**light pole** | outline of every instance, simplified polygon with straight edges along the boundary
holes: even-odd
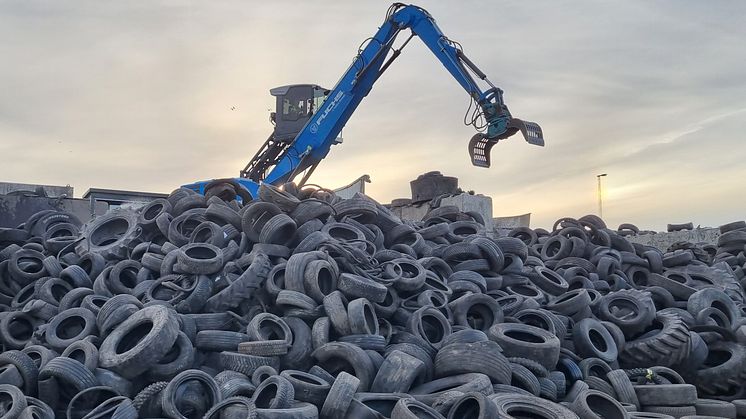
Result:
[[[602,198],[602,186],[601,179],[602,177],[606,177],[608,175],[605,173],[600,174],[596,175],[597,179],[598,191],[597,189],[598,201],[598,207],[599,217],[603,219]]]

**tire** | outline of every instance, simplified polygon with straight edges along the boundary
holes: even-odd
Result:
[[[529,276],[532,283],[548,294],[555,296],[560,295],[568,291],[569,285],[567,281],[560,275],[551,270],[541,266],[537,266]]]
[[[133,378],[146,371],[170,351],[178,336],[178,322],[172,313],[164,306],[152,306],[141,309],[114,329],[105,339],[101,345],[99,352],[99,365],[104,368],[111,369],[126,378]],[[119,349],[123,345],[128,349],[122,353]]]
[[[639,409],[641,405],[634,388],[629,378],[624,370],[617,369],[610,372],[606,375],[617,396],[617,399],[622,403],[627,403],[635,405]]]
[[[420,374],[422,374],[425,364],[420,360],[412,356],[400,351],[394,350],[388,354],[380,367],[372,384],[370,391],[377,393],[406,393]]]
[[[283,213],[274,216],[265,223],[260,232],[259,242],[267,244],[287,245],[294,239],[297,228],[295,221],[287,215]]]
[[[653,325],[659,332],[626,342],[623,350],[619,356],[620,364],[626,368],[661,366],[676,366],[686,359],[689,353],[690,339],[688,328],[681,317],[675,314],[657,312]]]
[[[201,412],[198,410],[191,413],[197,416],[202,416],[214,405],[222,401],[222,395],[214,379],[203,371],[197,370],[186,370],[174,377],[163,390],[160,397],[163,413],[168,417],[178,419],[186,419],[179,409],[180,399],[188,399],[194,396],[194,392],[186,392],[181,393],[179,389],[190,381],[197,381],[201,383],[203,391],[199,394],[204,402],[198,403],[189,403],[189,407],[197,410],[200,405],[207,407]]]
[[[96,218],[82,230],[82,236],[87,239],[77,245],[76,250],[78,254],[82,254],[86,252],[99,254],[106,259],[116,259],[120,260],[126,258],[128,251],[134,247],[134,242],[141,233],[141,228],[138,224],[138,216],[135,212],[126,210],[112,211]]]
[[[274,375],[264,380],[256,389],[252,397],[252,400],[257,408],[264,409],[284,409],[290,407],[292,401],[295,397],[294,387],[286,378],[278,375]]]
[[[552,419],[577,419],[577,415],[568,409],[559,404],[533,396],[506,393],[508,394],[498,394],[488,397],[495,405],[497,409],[497,414],[495,417],[501,418],[526,417],[532,417]]]
[[[576,349],[579,355],[587,358],[592,357],[599,358],[607,362],[612,362],[616,361],[618,354],[616,343],[607,329],[598,321],[590,318],[589,318],[581,321],[574,326],[572,331],[573,341]]]
[[[454,324],[486,332],[494,325],[502,322],[504,319],[502,308],[494,299],[484,294],[473,294],[465,295],[451,302],[449,305],[453,313]]]
[[[222,250],[216,246],[206,243],[190,243],[181,247],[177,254],[177,262],[174,268],[178,272],[191,274],[195,275],[199,274],[208,275],[216,273],[223,267],[224,262]]]
[[[505,356],[526,358],[537,362],[549,370],[553,370],[555,367],[559,358],[560,348],[560,341],[556,336],[545,330],[536,327],[515,323],[503,323],[492,326],[487,333],[489,338],[499,344],[502,349]]]
[[[295,370],[285,370],[279,374],[291,383],[294,389],[295,399],[301,401],[310,403],[320,407],[323,404],[331,388],[331,384],[325,380],[313,374]]]
[[[372,302],[380,303],[385,300],[387,293],[387,289],[384,285],[362,276],[346,273],[342,273],[339,278],[338,283],[339,290],[349,298],[365,298]]]
[[[688,384],[659,384],[655,385],[639,385],[633,386],[639,402],[643,406],[655,405],[658,406],[684,406],[691,405],[693,401],[697,399],[697,392],[695,386]]]
[[[521,365],[511,363],[510,367],[511,369],[511,378],[510,385],[523,389],[535,396],[539,396],[542,391],[543,386],[539,379],[528,369]],[[552,384],[554,388],[554,398],[556,401],[556,387]]]
[[[259,356],[279,356],[287,354],[289,349],[288,343],[284,340],[264,340],[262,341],[245,341],[237,344],[237,349],[238,353]]]
[[[452,330],[449,320],[438,310],[432,307],[422,307],[411,314],[410,318],[407,322],[407,330],[412,334],[420,338],[432,348],[436,349],[440,348],[445,337],[451,334]]]
[[[653,405],[649,406],[643,406],[643,412],[657,413],[661,414],[668,415],[675,418],[681,418],[685,416],[689,416],[696,415],[696,409],[693,405],[683,406],[658,406]]]
[[[270,313],[260,313],[252,318],[251,322],[247,325],[247,334],[252,341],[271,340],[284,340],[290,346],[293,341],[293,335],[291,330],[287,323],[282,319],[275,315]]]
[[[370,358],[363,349],[349,343],[331,342],[315,350],[311,355],[321,367],[333,374],[340,371],[346,370],[355,372],[355,376],[359,381],[357,387],[362,391],[368,391],[375,377],[375,367]]]
[[[21,391],[21,390],[14,386],[6,384],[0,384],[0,395],[4,395],[3,418],[18,418],[27,407],[27,401],[25,396]]]
[[[625,337],[632,337],[637,335],[651,325],[655,317],[655,306],[650,296],[636,290],[622,290],[608,294],[602,298],[598,306],[598,313],[600,319],[609,321],[617,325],[624,333]],[[612,313],[612,308],[617,310]]]
[[[49,361],[39,372],[38,380],[41,382],[53,378],[58,386],[70,386],[69,388],[74,389],[76,393],[99,384],[92,372],[79,362],[70,358],[62,357],[58,357]],[[55,408],[57,400],[49,400],[51,408]],[[42,389],[40,384],[40,395]]]
[[[94,372],[94,376],[95,376],[100,385],[109,387],[115,390],[119,394],[131,398],[134,394],[134,386],[132,382],[113,372],[105,369],[97,368]]]
[[[256,419],[258,414],[256,407],[252,401],[245,397],[236,396],[226,398],[213,406],[204,414],[204,419],[220,419],[226,417],[232,417],[233,414],[245,419]]]
[[[336,378],[330,389],[326,398],[319,412],[319,417],[327,419],[344,419],[346,413],[355,394],[358,390],[361,383],[358,378],[342,371]]]
[[[729,393],[731,388],[740,388],[746,377],[746,347],[738,343],[725,341],[716,341],[708,345],[709,352],[704,365],[695,374],[695,382],[698,388],[703,395],[717,395]]]
[[[593,390],[587,390],[580,393],[576,399],[570,404],[570,409],[578,415],[582,419],[595,419],[599,418],[612,419],[626,419],[628,415],[624,407],[610,396],[601,392]]]
[[[71,344],[86,337],[97,333],[96,326],[96,318],[94,314],[88,310],[81,308],[72,308],[58,314],[50,320],[46,332],[46,341],[55,350],[62,351]]]
[[[78,287],[80,288],[75,288],[66,293],[59,301],[59,311],[61,312],[71,308],[79,307],[82,301],[85,297],[94,293],[94,292],[91,288]]]
[[[736,406],[732,403],[719,400],[705,399],[697,399],[695,404],[696,414],[700,416],[708,416],[731,419],[736,419],[737,415]]]
[[[351,332],[354,334],[371,335],[375,335],[379,333],[378,325],[378,321],[373,305],[366,299],[361,298],[350,301],[347,306],[348,318],[350,325]]]
[[[44,367],[50,360],[55,358],[60,355],[56,352],[41,345],[33,345],[23,348],[21,351],[25,354],[30,357],[36,366],[40,369]]]
[[[86,339],[77,341],[71,344],[64,350],[60,356],[72,358],[84,364],[89,370],[94,371],[97,369],[99,358],[99,352],[97,347],[91,341],[91,339]]]
[[[689,297],[687,303],[687,310],[695,317],[703,311],[709,308],[714,308],[719,310],[727,316],[731,324],[735,324],[741,316],[735,302],[724,292],[715,288],[705,288],[696,292]]]
[[[452,375],[468,373],[482,373],[488,376],[493,383],[507,384],[511,383],[511,374],[510,363],[500,352],[500,346],[492,341],[465,344],[457,344],[449,345],[440,349],[435,358],[435,374],[439,377],[446,377]]]
[[[248,376],[252,375],[256,369],[262,366],[270,366],[275,370],[279,370],[280,364],[278,357],[271,357],[257,356],[225,351],[219,354],[219,363],[222,368],[238,372]]]
[[[171,350],[158,362],[148,369],[148,376],[156,380],[170,378],[190,368],[194,364],[195,352],[191,342],[183,332],[179,332],[178,336]]]
[[[14,350],[9,350],[0,354],[0,366],[7,365],[11,365],[15,366],[23,380],[23,389],[25,394],[31,396],[35,395],[37,390],[37,378],[39,373],[39,369],[32,359],[26,354],[20,351]]]

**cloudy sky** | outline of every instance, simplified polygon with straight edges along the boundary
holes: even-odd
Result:
[[[596,212],[596,174],[606,173],[604,215],[610,225],[630,221],[644,228],[664,229],[667,222],[685,222],[713,226],[745,217],[746,105],[745,2],[703,1],[422,1],[447,36],[462,43],[466,52],[502,89],[514,116],[541,123],[547,143],[545,149],[528,145],[517,135],[493,148],[493,168],[483,169],[470,166],[466,145],[474,130],[461,124],[469,98],[420,42],[413,41],[376,86],[343,130],[345,144],[335,147],[312,177],[313,182],[336,188],[367,172],[373,180],[367,191],[381,202],[409,195],[409,180],[426,171],[437,170],[460,179],[461,186],[492,197],[495,215],[533,214],[532,225],[548,227],[556,218]],[[332,88],[351,61],[361,41],[376,32],[389,3],[377,1],[69,1],[1,0],[0,13],[0,181],[74,185],[78,197],[90,187],[166,192],[194,180],[235,176],[271,132],[267,111],[275,105],[268,89],[284,84],[310,82]]]

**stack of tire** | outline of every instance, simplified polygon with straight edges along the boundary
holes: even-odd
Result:
[[[488,238],[481,217],[450,207],[435,208],[419,223],[404,223],[384,207],[362,194],[343,201],[326,189],[261,186],[258,199],[252,201],[236,184],[214,184],[205,197],[183,188],[136,211],[113,211],[84,226],[72,215],[56,211],[40,212],[16,229],[0,229],[0,400],[5,417],[131,418],[138,417],[377,418],[624,418],[631,417],[744,416],[746,361],[743,276],[746,223],[728,224],[715,253],[704,261],[687,248],[667,253],[630,243],[594,216],[558,220],[551,230],[519,228],[503,238]]]

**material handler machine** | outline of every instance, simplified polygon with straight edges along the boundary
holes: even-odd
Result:
[[[395,3],[389,8],[384,22],[376,34],[364,42],[350,66],[333,89],[329,90],[314,84],[298,84],[274,88],[269,91],[276,99],[276,110],[269,115],[275,129],[256,154],[241,172],[239,178],[196,182],[185,186],[204,194],[212,188],[233,188],[246,199],[248,194],[256,198],[261,182],[277,185],[292,181],[296,176],[303,174],[297,184],[302,187],[318,165],[329,153],[331,146],[339,143],[339,134],[360,103],[369,93],[375,83],[396,59],[412,38],[418,37],[470,96],[471,100],[465,121],[479,132],[471,138],[468,146],[472,164],[479,167],[490,167],[490,150],[498,142],[520,131],[529,144],[544,146],[543,132],[538,124],[513,118],[503,100],[503,91],[492,83],[487,77],[464,53],[461,45],[445,36],[427,11],[417,6]],[[408,36],[398,48],[394,43],[398,36],[408,30]],[[478,78],[488,87],[484,90],[476,83]]]

